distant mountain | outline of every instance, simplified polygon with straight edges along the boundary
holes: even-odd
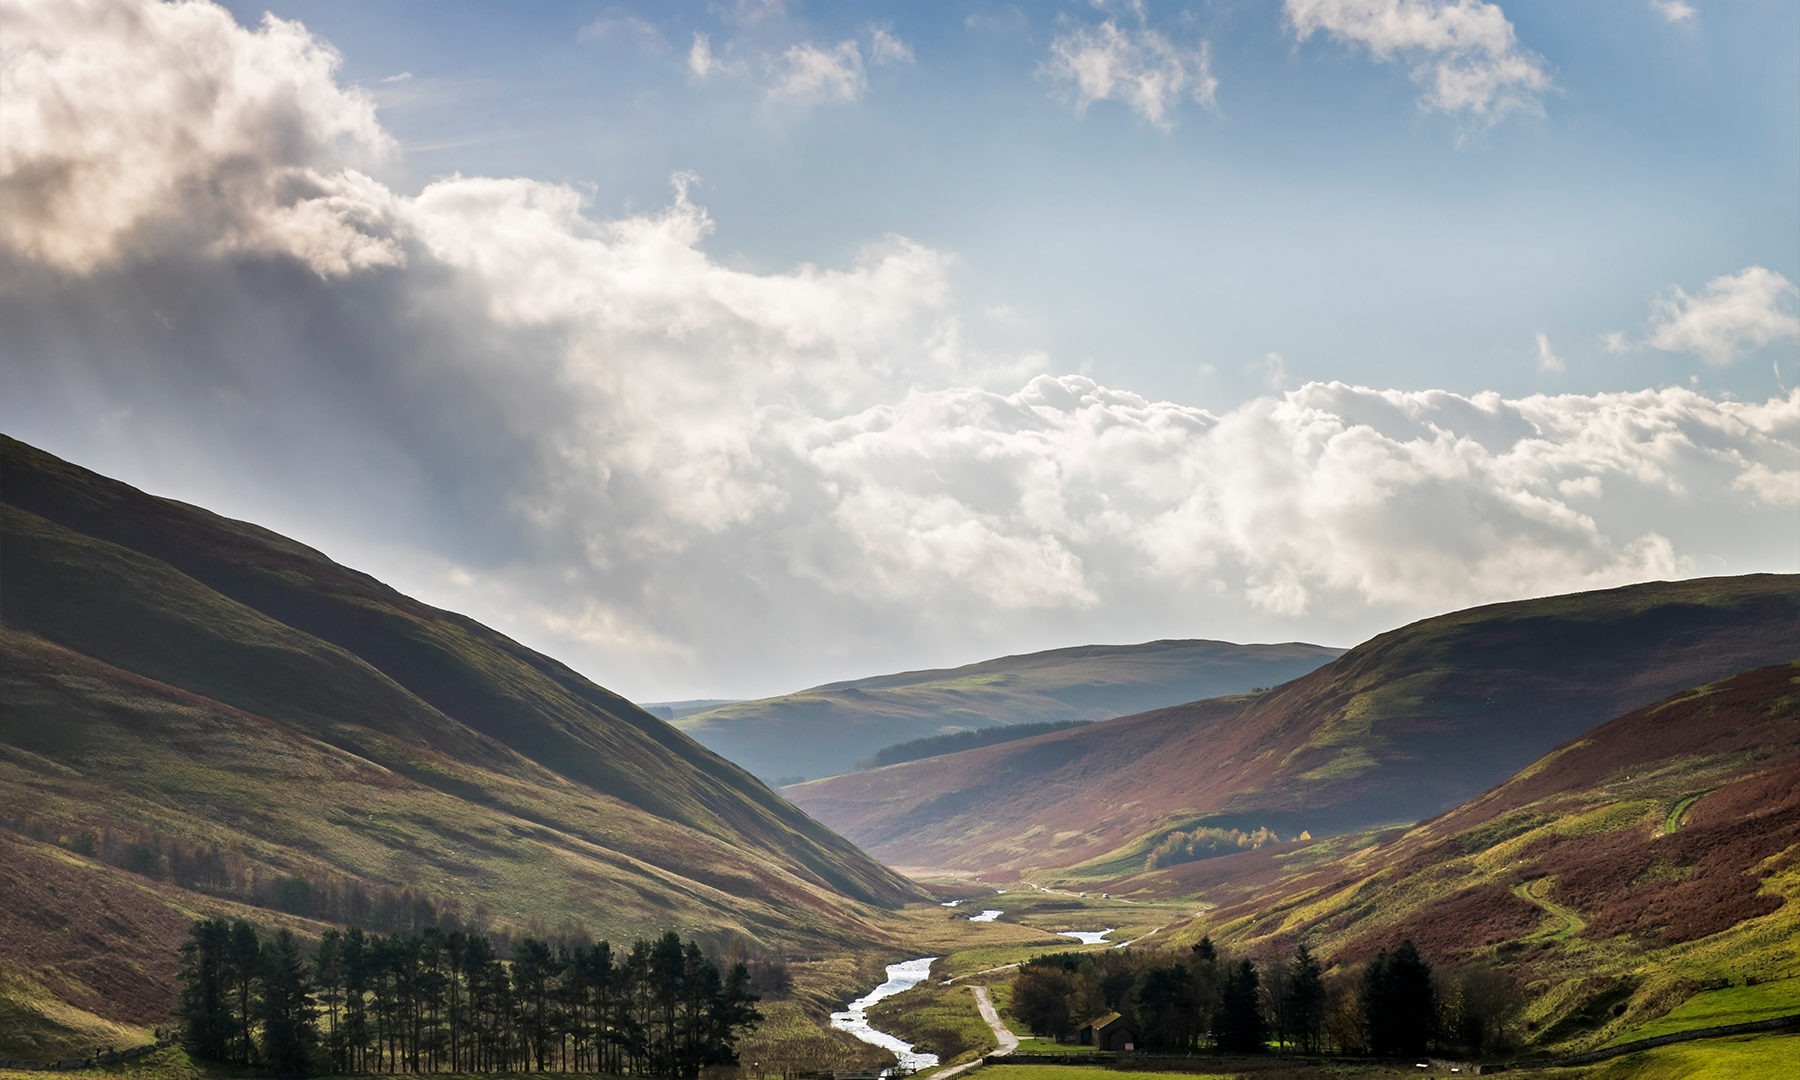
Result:
[[[1244,645],[1202,640],[1169,640],[1122,646],[1082,646],[1000,658],[956,668],[916,671],[829,684],[785,696],[738,703],[676,719],[677,726],[711,749],[765,778],[818,777],[851,771],[859,761],[887,746],[949,732],[1025,723],[1101,720],[1181,702],[1275,685],[1312,670],[1341,654],[1341,650],[1308,644]]]
[[[166,1021],[177,945],[194,912],[223,911],[311,928],[351,920],[382,930],[458,921],[513,934],[585,929],[620,940],[672,928],[801,949],[874,937],[862,905],[897,905],[923,895],[726,760],[573,671],[464,617],[424,605],[283,536],[129,488],[8,438],[0,443],[0,922],[0,1012],[36,1019],[0,1025],[0,1059],[89,1038],[118,1042],[116,1026]]]
[[[1789,662],[1691,689],[1582,733],[1457,809],[1372,846],[1333,856],[1328,842],[1300,850],[1263,851],[1174,867],[1138,877],[1127,887],[1201,896],[1219,905],[1170,935],[1176,948],[1205,936],[1244,951],[1277,940],[1306,940],[1330,964],[1353,965],[1410,937],[1444,969],[1475,962],[1495,965],[1522,993],[1521,1033],[1535,1043],[1584,1047],[1603,1042],[1663,1014],[1702,988],[1800,979],[1800,859],[1800,663]]]
[[[1800,576],[1752,575],[1649,584],[1476,608],[1422,621],[1379,636],[1311,673],[1268,692],[1202,701],[1016,742],[789,787],[794,802],[894,866],[1000,873],[1053,869],[1099,880],[1140,868],[1149,849],[1169,831],[1206,826],[1323,834],[1418,820],[1454,806],[1588,727],[1687,686],[1800,655]]]
[[[640,703],[640,707],[651,714],[667,721],[676,721],[695,714],[728,705],[736,704],[739,699],[689,699],[673,701]]]

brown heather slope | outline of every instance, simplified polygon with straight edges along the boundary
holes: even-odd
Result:
[[[1155,871],[1113,886],[1197,894],[1219,906],[1168,935],[1177,949],[1208,935],[1234,949],[1258,949],[1304,940],[1332,965],[1351,966],[1410,937],[1441,968],[1476,962],[1493,964],[1526,992],[1520,1028],[1537,1043],[1571,1046],[1596,1045],[1664,1013],[1702,987],[1800,978],[1800,666],[1799,661],[1753,671],[1689,690],[1601,725],[1555,749],[1507,781],[1448,813],[1356,851],[1333,855],[1325,845],[1255,852]]]
[[[380,930],[447,916],[515,933],[582,927],[624,940],[673,928],[704,935],[742,934],[775,947],[814,949],[882,939],[869,909],[923,898],[917,889],[684,735],[561,665],[465,618],[421,604],[280,535],[143,493],[6,438],[0,446],[0,832],[8,873],[0,916],[0,1051],[33,1044],[9,1018],[25,1012],[41,1019],[34,1030],[157,1021],[172,997],[170,958],[188,916],[244,903],[301,917],[358,918]],[[112,948],[124,949],[118,965],[97,961]],[[39,888],[75,874],[75,887]]]
[[[795,803],[894,866],[995,874],[1058,871],[1073,880],[1114,877],[1140,867],[1146,852],[1167,830],[1204,824],[1320,834],[1414,821],[1456,805],[1594,724],[1680,689],[1800,654],[1800,575],[1752,575],[1642,585],[1481,607],[1436,617],[1376,637],[1316,671],[1266,693],[1198,702],[1000,745],[785,788]]]

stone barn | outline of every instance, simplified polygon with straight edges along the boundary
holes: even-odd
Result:
[[[1130,1020],[1115,1011],[1097,1018],[1080,1029],[1077,1037],[1080,1045],[1091,1046],[1102,1051],[1128,1052],[1136,1049],[1141,1041],[1138,1031]]]

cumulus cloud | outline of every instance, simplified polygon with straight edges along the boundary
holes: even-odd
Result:
[[[1486,127],[1514,112],[1538,113],[1552,82],[1541,58],[1519,46],[1513,26],[1498,5],[1475,0],[1285,0],[1285,14],[1301,42],[1322,31],[1337,40],[1362,46],[1382,62],[1400,61],[1409,64],[1414,81],[1424,89],[1421,105],[1463,120],[1474,127]]]
[[[1468,603],[1686,573],[1788,523],[1800,484],[1800,392],[1760,403],[1722,402],[1688,390],[1518,398],[1307,383],[1218,411],[1154,400],[1077,375],[1046,376],[1043,356],[988,356],[964,337],[947,254],[900,237],[877,238],[845,265],[756,273],[707,250],[713,222],[684,176],[661,209],[607,216],[573,187],[518,178],[447,177],[406,195],[350,171],[341,159],[385,145],[378,126],[287,145],[238,120],[282,112],[246,90],[164,98],[160,126],[214,135],[206,153],[159,133],[132,134],[139,103],[52,60],[161,49],[166,17],[204,15],[182,55],[189,76],[278,87],[293,132],[338,131],[361,99],[334,86],[325,47],[289,23],[238,30],[217,9],[115,1],[66,20],[8,1],[7,115],[70,110],[69,149],[45,134],[7,145],[5,184],[73,159],[87,200],[119,222],[98,245],[68,213],[8,224],[0,235],[0,418],[53,431],[90,464],[285,529],[432,601],[469,611],[629,692],[696,685],[780,690],[827,673],[886,669],[898,655],[961,660],[1000,648],[1192,634],[1352,639],[1387,623]],[[333,187],[292,198],[247,198],[230,177],[292,177]],[[90,131],[115,131],[136,159],[111,163]],[[140,201],[133,168],[183,196]],[[343,230],[390,258],[348,259]]]
[[[869,55],[870,62],[877,65],[902,64],[913,64],[914,55],[910,46],[892,32],[891,26],[876,26],[870,30]]]
[[[1067,93],[1078,114],[1096,101],[1120,101],[1157,130],[1170,131],[1176,126],[1175,114],[1183,101],[1189,99],[1209,109],[1214,104],[1218,82],[1211,72],[1209,46],[1204,40],[1192,49],[1178,45],[1145,24],[1142,4],[1131,7],[1140,25],[1121,27],[1116,19],[1110,17],[1097,25],[1071,26],[1053,40],[1043,71]]]
[[[790,46],[772,67],[771,80],[766,92],[767,100],[807,106],[821,104],[839,104],[857,101],[866,93],[868,86],[861,51],[854,40],[845,40],[830,48],[823,48],[807,40]]]
[[[1697,295],[1689,295],[1676,285],[1653,303],[1650,329],[1643,343],[1661,351],[1691,353],[1710,365],[1721,366],[1732,363],[1741,355],[1783,340],[1800,340],[1800,316],[1794,311],[1794,301],[1800,292],[1784,275],[1758,265],[1710,280]]]
[[[376,185],[356,169],[388,152],[392,141],[380,127],[368,94],[336,84],[340,55],[297,24],[268,15],[256,30],[241,29],[225,10],[209,4],[146,4],[109,0],[55,3],[38,0],[3,0],[0,17],[8,29],[0,49],[0,240],[52,267],[79,272],[156,240],[151,231],[202,229],[219,249],[298,252],[321,275],[399,262],[402,252],[381,234],[388,205]]]

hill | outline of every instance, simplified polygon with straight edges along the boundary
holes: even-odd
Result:
[[[1519,1033],[1540,1044],[1585,1047],[1627,1038],[1690,1027],[1800,1012],[1800,958],[1792,948],[1800,930],[1800,661],[1753,671],[1685,691],[1587,731],[1455,810],[1362,849],[1334,856],[1324,844],[1192,863],[1138,877],[1130,887],[1199,895],[1219,905],[1170,935],[1177,948],[1204,935],[1244,951],[1304,939],[1330,963],[1348,967],[1409,937],[1443,968],[1474,963],[1494,966],[1525,993]]]
[[[1380,824],[1409,823],[1453,807],[1589,727],[1684,687],[1793,657],[1800,649],[1800,576],[1753,575],[1656,583],[1481,607],[1428,619],[1376,637],[1317,670],[1268,692],[1202,701],[1001,745],[786,788],[793,801],[891,865],[998,874],[1054,869],[1073,880],[1111,878],[1141,867],[1148,851],[1171,831],[1211,827],[1337,834]]]
[[[502,933],[579,931],[626,939],[667,929],[800,948],[876,938],[869,906],[894,906],[923,895],[732,764],[573,671],[466,618],[419,603],[278,534],[140,492],[7,438],[0,454],[0,830],[0,1057],[167,1017],[176,946],[194,913],[225,910],[312,927],[353,920],[377,930],[414,929],[425,923],[476,923]]]
[[[846,772],[884,747],[950,732],[1024,723],[1101,720],[1176,703],[1274,685],[1308,672],[1337,656],[1341,650],[1307,644],[1245,645],[1199,640],[1169,640],[1122,646],[1090,645],[1000,658],[956,668],[916,671],[829,684],[785,696],[731,704],[675,720],[677,726],[707,746],[762,777],[819,777]]]

